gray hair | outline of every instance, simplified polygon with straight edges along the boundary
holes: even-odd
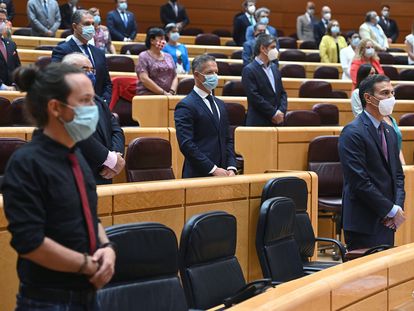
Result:
[[[68,54],[63,57],[62,62],[63,63],[77,67],[81,67],[79,65],[80,60],[81,61],[87,60],[90,61],[88,57],[82,53],[78,52],[73,52],[75,53]]]
[[[253,27],[254,31],[256,31],[258,27],[259,26],[263,26],[267,27],[267,24],[261,22],[257,22]]]
[[[261,14],[264,13],[265,13],[269,15],[270,15],[270,11],[269,9],[265,7],[260,7],[262,8],[259,8],[255,11],[254,16],[255,14],[255,19],[257,20],[259,19]]]
[[[88,10],[80,9],[74,12],[72,16],[72,23],[79,24],[80,24],[81,21],[83,16],[88,15],[92,15]]]
[[[366,22],[370,22],[373,17],[377,15],[376,11],[368,11],[366,14],[365,20]]]
[[[254,55],[257,56],[260,54],[260,47],[263,46],[267,48],[269,46],[274,42],[278,43],[277,42],[277,38],[271,35],[267,34],[260,34],[256,39],[256,43],[254,49]]]
[[[193,73],[196,71],[200,72],[205,63],[209,62],[210,61],[214,61],[215,63],[215,57],[211,55],[206,54],[202,54],[194,58],[193,62],[192,63],[192,69]]]

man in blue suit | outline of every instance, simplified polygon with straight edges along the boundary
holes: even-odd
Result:
[[[343,129],[339,139],[339,153],[344,175],[343,199],[342,204],[343,224],[345,239],[349,250],[374,247],[383,244],[394,245],[394,233],[405,219],[403,209],[405,197],[404,184],[404,176],[399,156],[399,151],[397,143],[397,136],[393,128],[382,119],[391,115],[395,101],[393,88],[388,77],[381,75],[372,75],[360,83],[359,94],[364,111],[353,121]]]
[[[77,10],[73,15],[73,37],[69,40],[56,46],[52,53],[52,62],[60,62],[65,55],[75,52],[80,52],[86,55],[90,60],[96,71],[96,81],[94,86],[96,95],[100,96],[109,104],[111,100],[112,90],[112,85],[107,67],[105,54],[99,49],[92,45],[88,44],[88,41],[93,38],[95,33],[93,16],[87,10]]]
[[[176,133],[180,149],[185,158],[183,169],[183,178],[215,176],[234,176],[236,171],[236,164],[234,150],[233,140],[229,135],[229,126],[227,112],[223,102],[214,96],[212,92],[217,85],[218,79],[217,75],[218,71],[217,65],[213,56],[204,54],[195,58],[192,63],[192,67],[195,83],[194,89],[176,107],[174,115],[175,119]]]
[[[273,126],[283,124],[284,120],[284,116],[287,110],[287,95],[282,84],[281,75],[277,65],[274,62],[278,60],[277,39],[271,35],[261,34],[256,38],[255,53],[255,59],[249,64],[243,68],[242,75],[242,83],[247,96],[248,104],[246,123],[247,126]]]
[[[243,43],[243,49],[242,54],[243,66],[245,66],[249,64],[253,59],[254,61],[254,48],[256,43],[256,39],[258,35],[265,33],[267,25],[263,23],[259,22],[254,25],[253,30],[254,28],[254,38]]]
[[[115,3],[117,3],[117,9],[109,12],[107,15],[107,26],[110,32],[111,39],[115,41],[134,41],[137,34],[137,25],[135,17],[133,13],[127,10],[128,6],[127,4],[127,0],[115,0]]]

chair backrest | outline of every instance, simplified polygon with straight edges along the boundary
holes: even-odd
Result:
[[[318,98],[331,98],[332,96],[332,87],[330,83],[325,81],[316,81],[310,80],[312,81],[307,81],[302,83],[299,89],[299,97],[302,98],[315,98],[315,94]]]
[[[295,239],[298,245],[302,260],[306,260],[314,254],[315,246],[315,236],[312,225],[307,212],[308,192],[306,182],[300,178],[294,177],[282,177],[269,180],[265,185],[262,192],[261,202],[264,202],[270,198],[283,196],[292,199],[295,204],[296,212]]]
[[[309,110],[294,110],[292,111],[288,111],[285,116],[285,120],[284,125],[287,126],[320,126],[321,122],[319,114],[313,111]]]
[[[13,100],[10,105],[9,112],[9,114],[12,124],[10,125],[15,126],[33,126],[33,123],[26,112],[25,107],[25,97],[18,97]]]
[[[132,105],[131,101],[129,101],[121,97],[120,97],[113,107],[112,112],[116,113],[118,115],[119,121],[120,126],[139,126],[138,122],[132,119]]]
[[[243,105],[239,103],[227,102],[226,101],[225,106],[228,116],[229,125],[232,126],[244,126],[245,124],[246,115],[246,111]]]
[[[177,87],[177,95],[187,95],[191,92],[195,85],[194,78],[187,78],[180,80]]]
[[[108,56],[106,59],[109,72],[110,71],[131,72],[135,72],[135,65],[133,59],[129,57],[125,56],[118,55],[114,55],[112,56]]]
[[[394,64],[394,56],[390,54],[387,52],[378,52],[378,55],[380,59],[380,63],[383,64]]]
[[[35,65],[41,69],[45,67],[51,63],[52,61],[52,60],[51,56],[41,56],[36,60]]]
[[[310,143],[308,149],[308,169],[315,172],[318,176],[318,195],[321,197],[339,197],[342,195],[343,181],[343,176],[342,167],[339,159],[338,146],[338,136],[320,136],[313,139]]]
[[[129,44],[123,45],[120,51],[121,54],[125,54],[138,55],[142,52],[148,49],[147,48],[145,45],[145,44],[140,43],[137,43],[133,44]]]
[[[227,29],[215,29],[217,30],[213,30],[212,33],[220,37],[230,37],[232,36],[231,32]]]
[[[209,53],[207,53],[207,54],[216,58],[217,59],[228,59],[228,55],[223,53],[213,52]]]
[[[38,46],[37,46],[33,49],[36,50],[42,50],[47,51],[51,51],[57,46],[49,45],[40,45]]]
[[[339,90],[332,90],[332,98],[338,98],[347,99],[348,97],[347,93],[345,91]]]
[[[394,56],[394,64],[397,65],[408,65],[408,56]]]
[[[279,56],[279,60],[282,61],[299,61],[304,62],[306,59],[306,55],[303,51],[297,50],[286,50],[282,52],[281,52]]]
[[[389,77],[392,81],[396,81],[400,80],[400,75],[397,69],[393,66],[382,66],[383,70],[384,70],[384,74]]]
[[[314,41],[304,41],[300,44],[299,48],[302,49],[313,49],[318,50],[318,46],[316,42]]]
[[[214,45],[219,46],[221,45],[220,38],[219,36],[211,33],[205,33],[207,34],[202,33],[200,34],[198,34],[195,39],[195,44],[198,45]]]
[[[398,84],[394,89],[396,99],[407,99],[409,100],[414,99],[414,90],[413,86],[409,85]]]
[[[231,69],[229,63],[225,62],[218,62],[220,61],[216,62],[218,69],[218,73],[222,76],[230,76],[232,74]]]
[[[295,205],[292,199],[285,197],[275,197],[267,200],[262,203],[260,208],[256,234],[256,249],[263,274],[265,278],[270,278],[274,281],[283,282],[289,281],[304,276],[303,266],[297,243],[294,238],[295,224]]]
[[[197,36],[198,34],[202,34],[204,31],[200,28],[196,28],[186,27],[181,31],[181,35],[190,36]]]
[[[414,113],[407,113],[403,115],[400,118],[399,122],[399,126],[414,126]]]
[[[224,84],[222,92],[222,96],[246,96],[246,94],[243,85],[241,81],[228,81]]]
[[[3,181],[3,177],[7,163],[10,158],[15,151],[26,143],[26,141],[18,138],[1,137],[0,140],[0,188],[1,186]]]
[[[400,72],[399,75],[400,80],[405,81],[414,81],[414,69],[405,69]]]
[[[18,28],[20,29],[16,29],[13,33],[13,35],[20,36],[31,36],[31,28]]]
[[[245,280],[239,263],[235,255],[237,236],[237,225],[235,217],[225,212],[215,211],[193,216],[184,226],[181,236],[179,254],[179,259],[180,273],[188,304],[190,308],[203,309],[208,309],[222,303],[225,298],[232,296],[245,285]]]
[[[10,111],[10,100],[4,97],[0,97],[0,126],[11,126],[12,122],[11,120],[9,111]]]
[[[178,277],[178,248],[175,233],[169,228],[159,223],[132,223],[107,228],[106,232],[110,240],[117,244],[117,255],[115,267],[115,273],[110,283],[98,292],[102,310],[107,311],[119,310],[126,311],[140,310],[157,311],[169,310],[178,311],[188,310],[184,293]]]
[[[312,108],[312,110],[318,114],[320,118],[321,124],[321,125],[326,126],[335,126],[339,125],[339,110],[337,106],[333,104],[323,103],[318,103],[320,104],[315,104]]]
[[[62,32],[60,37],[62,38],[66,38],[72,34],[73,33],[72,29],[67,29]]]
[[[231,55],[231,59],[242,59],[242,56],[243,50],[236,50],[238,51],[234,51]]]
[[[243,65],[242,63],[231,63],[229,64],[230,70],[230,72],[232,76],[240,76],[242,75]]]
[[[291,37],[281,37],[281,35],[278,39],[280,47],[280,48],[293,49],[297,49],[297,43],[296,39],[295,39]]]
[[[130,142],[126,157],[126,164],[127,178],[128,182],[148,181],[174,179],[174,174],[172,168],[172,154],[170,142],[162,138],[150,137],[139,137]]]
[[[305,61],[308,62],[315,62],[319,63],[321,61],[320,54],[318,53],[308,53],[310,54],[306,54],[306,58]]]
[[[314,73],[314,78],[317,79],[339,79],[339,72],[337,68],[335,67],[325,66],[321,66],[317,68]]]
[[[289,64],[282,67],[280,72],[282,77],[291,78],[304,78],[306,77],[306,73],[305,69],[302,65],[294,64]]]

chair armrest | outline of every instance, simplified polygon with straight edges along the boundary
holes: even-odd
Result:
[[[328,238],[316,237],[315,240],[321,242],[326,242],[333,243],[338,246],[339,250],[340,250],[342,262],[346,261],[345,260],[345,257],[346,249],[344,245],[339,241],[334,239]]]
[[[305,267],[303,268],[305,275],[309,275],[323,270],[322,268],[312,267]]]
[[[256,280],[247,284],[242,288],[235,294],[232,296],[225,299],[224,299],[223,303],[226,308],[232,307],[231,306],[241,302],[250,298],[263,292],[270,287],[274,287],[272,285],[272,280],[270,279],[259,279],[261,280]]]

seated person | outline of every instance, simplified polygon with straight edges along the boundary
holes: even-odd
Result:
[[[361,39],[370,39],[374,45],[375,50],[380,51],[386,51],[389,47],[388,39],[380,25],[378,24],[379,18],[375,11],[370,11],[366,13],[365,22],[360,25],[359,32]]]
[[[106,54],[116,54],[116,51],[114,45],[112,44],[111,37],[109,31],[107,27],[103,25],[101,25],[101,20],[100,13],[99,9],[98,9],[94,7],[89,9],[89,13],[93,16],[94,20],[95,34],[93,40],[94,38],[94,45],[101,50]]]
[[[277,30],[273,27],[269,25],[269,19],[270,11],[267,7],[263,7],[258,9],[257,9],[254,15],[255,17],[256,23],[260,22],[266,25],[266,29],[265,33],[273,36],[277,38]],[[253,30],[254,25],[251,25],[247,27],[246,32],[246,41],[248,41],[252,39],[254,39],[254,28]]]
[[[242,53],[243,65],[244,66],[248,65],[254,58],[254,49],[256,42],[256,37],[261,34],[265,33],[267,25],[263,23],[259,22],[254,25],[254,38],[243,43],[243,49]]]
[[[178,26],[173,23],[169,23],[165,28],[165,32],[167,40],[167,43],[162,51],[171,55],[176,65],[176,70],[177,74],[188,74],[190,70],[190,64],[188,56],[188,52],[186,46],[178,42],[180,38],[180,34]]]
[[[339,61],[340,50],[347,46],[345,39],[340,33],[340,27],[338,21],[332,19],[328,24],[326,34],[322,38],[319,48],[321,60],[322,63],[338,63]]]
[[[136,67],[136,72],[138,77],[137,90],[137,95],[175,95],[177,89],[178,81],[175,64],[171,55],[162,51],[166,44],[164,31],[159,28],[150,28],[147,33],[145,43],[148,50],[142,52],[139,56],[138,63]]]
[[[351,79],[350,74],[350,69],[352,61],[355,55],[355,51],[358,46],[360,42],[360,38],[359,33],[358,33],[354,31],[351,31],[346,34],[346,38],[347,42],[349,45],[347,47],[340,50],[340,61],[342,68],[343,72],[342,77],[343,80],[349,80]]]

